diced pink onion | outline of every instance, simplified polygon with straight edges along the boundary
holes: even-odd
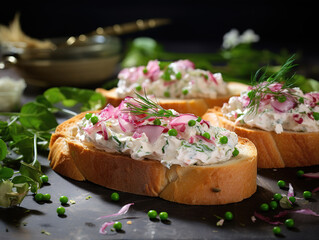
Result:
[[[165,128],[165,127],[158,125],[144,125],[137,128],[134,134],[140,134],[145,133],[145,134],[148,138],[150,143],[153,144],[159,137],[163,132]]]
[[[287,195],[288,199],[290,199],[288,198],[294,196],[294,190],[291,184],[292,183],[289,183],[289,187]]]
[[[108,215],[104,216],[102,216],[98,218],[97,219],[97,220],[106,218],[119,216],[125,214],[126,214],[130,207],[130,206],[134,205],[134,203],[130,203],[125,205],[116,213]]]
[[[319,191],[319,187],[317,187],[311,191],[313,192],[311,193],[314,193]]]
[[[275,99],[273,99],[270,103],[273,108],[277,111],[282,113],[286,112],[291,109],[295,107],[296,104],[294,100],[293,102],[293,99],[289,98],[287,98],[285,102],[280,102]]]
[[[218,83],[214,75],[210,72],[208,72],[209,79],[215,83],[217,86],[218,84]]]
[[[298,124],[302,124],[303,120],[303,118],[298,114],[293,114],[293,117],[294,121],[298,123]]]
[[[272,221],[270,218],[263,215],[255,211],[254,214],[254,216],[261,220],[266,222],[272,225],[280,225],[284,223],[280,221]]]
[[[316,173],[306,173],[302,175],[302,176],[310,178],[319,178],[319,172],[314,172]]]
[[[109,226],[114,224],[114,223],[112,220],[111,222],[107,222],[103,223],[99,230],[99,233],[102,234],[106,234],[107,232],[105,229]]]

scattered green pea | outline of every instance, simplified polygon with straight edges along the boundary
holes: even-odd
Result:
[[[178,134],[177,130],[175,129],[169,129],[168,132],[169,136],[177,136]]]
[[[111,195],[111,200],[114,201],[119,201],[120,196],[119,195],[117,192],[113,192]]]
[[[154,210],[149,210],[148,213],[148,217],[151,219],[155,219],[157,216],[157,212]]]
[[[284,188],[286,186],[286,182],[283,180],[279,180],[277,183],[277,184],[280,188]]]
[[[194,126],[196,123],[196,121],[192,119],[193,120],[189,120],[188,122],[188,126]]]
[[[30,188],[30,190],[32,193],[36,193],[38,189],[37,185],[36,184],[32,184]]]
[[[182,92],[183,95],[187,95],[189,91],[187,90],[189,89],[183,89]]]
[[[285,221],[285,225],[289,228],[295,227],[294,226],[294,220],[290,218],[291,219],[286,219]]]
[[[296,199],[295,197],[291,196],[290,198],[289,196],[289,200],[291,203],[295,203]]]
[[[279,193],[275,193],[273,197],[275,201],[280,201],[282,199],[282,195]]]
[[[164,94],[165,97],[169,98],[170,96],[170,92],[169,91],[165,91]]]
[[[313,112],[313,116],[316,121],[318,121],[319,119],[319,112]],[[317,103],[317,105],[318,105],[318,104]]]
[[[48,181],[49,180],[47,175],[42,175],[40,178],[42,182],[43,183],[47,183]]]
[[[91,121],[94,126],[99,120],[97,116],[93,116],[92,118],[91,116]]]
[[[275,201],[271,201],[269,204],[270,208],[273,210],[277,209],[278,205],[279,204]]]
[[[277,235],[281,233],[281,228],[277,226],[276,226],[274,227],[273,228],[273,233]]]
[[[266,203],[264,203],[260,205],[260,210],[265,212],[269,210],[269,205]]]
[[[304,171],[302,170],[298,170],[296,173],[297,177],[302,178],[304,174]]]
[[[148,73],[148,71],[146,67],[143,69],[143,73],[146,74]]]
[[[239,151],[236,147],[232,153],[232,157],[233,155],[234,157],[238,155],[239,153]]]
[[[199,116],[196,121],[199,122],[201,122],[202,118]]]
[[[142,90],[142,86],[140,85],[139,85],[135,87],[136,92],[137,91],[141,91]]]
[[[210,139],[211,136],[210,135],[208,132],[205,132],[201,135],[204,137],[208,139]]]
[[[86,113],[85,117],[88,121],[92,116],[92,113]]]
[[[229,143],[228,142],[228,137],[224,136],[223,135],[220,139],[220,143],[223,144]]]
[[[51,195],[47,193],[48,194],[44,194],[43,197],[43,199],[41,200],[45,201],[49,201],[51,199]]]
[[[118,221],[116,221],[115,223],[114,221],[113,228],[118,231],[122,229],[122,223]]]
[[[168,218],[168,213],[166,212],[160,212],[159,214],[159,218],[163,221],[167,220]]]
[[[312,193],[309,191],[304,191],[303,193],[303,197],[306,199],[308,199],[312,197]]]
[[[233,218],[233,213],[229,211],[225,212],[224,216],[226,220],[232,220]]]
[[[175,75],[177,80],[179,80],[183,77],[182,76],[181,72],[177,72],[176,75]]]
[[[155,125],[161,125],[161,120],[157,118],[153,121],[154,126]]]
[[[61,206],[59,207],[58,207],[56,211],[58,215],[62,215],[65,214],[65,208]]]
[[[61,196],[59,199],[62,205],[63,204],[67,204],[68,200],[68,197],[64,196]]]
[[[38,202],[42,201],[43,199],[43,194],[41,193],[37,193],[34,197],[35,201]]]

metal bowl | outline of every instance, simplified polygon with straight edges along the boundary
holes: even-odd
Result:
[[[41,87],[62,86],[73,86],[78,87],[101,83],[111,77],[116,73],[117,66],[121,56],[121,43],[119,38],[112,36],[93,35],[80,44],[68,46],[64,38],[50,39],[57,47],[53,49],[20,48],[15,46],[11,46],[7,42],[5,49],[6,59],[12,63],[18,72],[25,80],[28,84]]]

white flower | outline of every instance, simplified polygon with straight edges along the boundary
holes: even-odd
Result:
[[[248,29],[241,35],[240,35],[238,30],[236,29],[231,29],[230,31],[226,33],[223,37],[223,42],[222,46],[224,49],[228,49],[233,48],[242,43],[248,44],[250,43],[257,42],[259,41],[259,37],[252,29]]]
[[[252,29],[247,29],[240,37],[240,43],[249,43],[258,42],[259,40],[259,36],[256,34],[255,33]]]

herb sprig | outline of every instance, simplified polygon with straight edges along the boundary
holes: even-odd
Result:
[[[137,98],[133,98],[135,103],[128,102],[126,103],[128,111],[133,114],[136,115],[145,115],[144,120],[152,117],[156,117],[160,118],[167,117],[167,118],[172,117],[177,117],[171,110],[167,110],[160,106],[159,104],[152,100],[148,98],[146,94],[143,96],[135,92],[135,94]]]
[[[297,65],[294,63],[295,59],[295,55],[292,55],[281,67],[278,71],[274,73],[269,76],[268,75],[267,69],[263,68],[257,70],[251,81],[252,88],[247,94],[250,100],[247,108],[248,109],[247,115],[253,114],[257,114],[261,101],[269,94],[273,95],[279,102],[284,102],[288,99],[286,98],[295,99],[301,98],[289,89],[294,86],[295,82],[295,77],[294,79],[295,74],[289,75],[291,69]],[[271,90],[270,86],[275,83],[279,83],[282,84],[281,89],[277,89],[276,91]]]

